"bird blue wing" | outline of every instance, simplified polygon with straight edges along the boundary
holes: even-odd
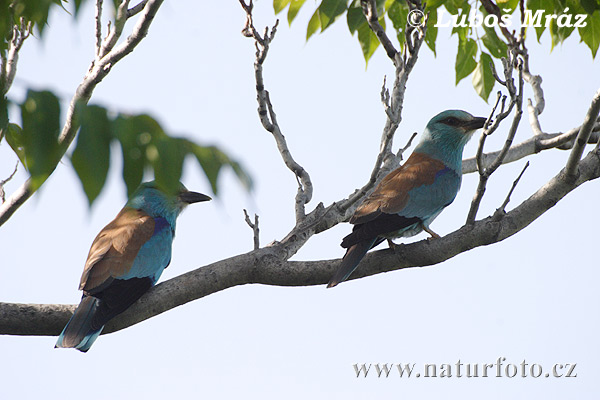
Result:
[[[435,176],[433,183],[413,188],[408,193],[408,198],[405,207],[397,214],[408,218],[413,217],[417,217],[423,220],[430,220],[436,216],[447,206],[452,203],[456,196],[461,184],[461,176],[452,169],[447,167],[438,171]]]
[[[150,278],[153,284],[157,282],[165,268],[169,265],[171,258],[172,241],[174,237],[174,233],[173,229],[166,219],[161,217],[155,217],[155,227],[153,235],[150,238],[140,249],[133,262],[131,269],[126,273],[117,278],[124,280],[134,278]]]

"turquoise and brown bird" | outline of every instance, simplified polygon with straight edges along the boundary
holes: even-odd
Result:
[[[465,111],[457,110],[446,110],[431,119],[427,125],[419,143],[405,163],[387,175],[357,209],[349,222],[354,225],[352,233],[343,238],[341,246],[347,250],[337,270],[326,287],[332,287],[347,279],[356,268],[361,260],[370,249],[387,239],[412,236],[426,230],[432,237],[440,237],[429,228],[430,223],[455,199],[461,184],[462,153],[465,145],[476,130],[484,126],[487,118],[475,117]]]
[[[212,200],[209,196],[200,193],[189,191],[180,183],[178,193],[169,194],[159,189],[155,182],[142,183],[113,221],[103,228],[92,243],[81,279],[79,289],[83,291],[82,300],[57,340],[56,347],[73,348],[86,352],[97,338],[108,321],[125,310],[134,303],[157,282],[163,271],[170,264],[172,242],[174,237],[177,217],[188,204]]]

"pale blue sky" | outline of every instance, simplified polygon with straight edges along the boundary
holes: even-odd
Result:
[[[0,337],[2,397],[9,399],[64,398],[184,398],[343,399],[460,397],[465,399],[596,398],[598,391],[599,277],[596,245],[598,181],[582,186],[521,233],[498,244],[476,249],[433,267],[399,271],[344,283],[338,287],[285,288],[251,285],[229,289],[178,308],[120,332],[100,337],[88,354],[53,348],[55,337]],[[281,238],[292,228],[296,179],[283,165],[270,134],[263,130],[257,118],[253,71],[254,43],[240,34],[245,17],[237,1],[219,2],[165,2],[140,48],[120,62],[97,88],[91,101],[120,111],[151,112],[169,132],[220,146],[241,161],[256,179],[256,191],[247,196],[229,172],[223,174],[219,199],[189,208],[179,220],[172,262],[161,280],[252,249],[252,233],[243,220],[242,208],[259,213],[262,244]],[[379,49],[366,69],[356,38],[351,37],[343,20],[306,44],[304,38],[310,3],[290,29],[283,19],[265,65],[265,81],[293,156],[310,172],[315,188],[312,207],[344,198],[369,178],[385,118],[378,96],[385,73],[390,77],[394,67]],[[89,247],[97,232],[114,217],[125,202],[119,148],[115,148],[107,187],[90,211],[68,160],[63,162],[38,194],[28,202],[1,228],[0,301],[41,303],[76,303],[81,295],[76,289]],[[21,100],[25,87],[54,90],[67,102],[93,58],[93,9],[86,7],[76,24],[65,13],[53,13],[43,43],[31,37],[23,47],[12,99]],[[579,125],[600,82],[598,61],[592,62],[589,50],[574,36],[550,54],[550,38],[545,34],[540,45],[530,39],[531,70],[542,75],[547,104],[540,123],[547,132],[563,131]],[[454,86],[455,37],[450,37],[450,28],[440,28],[437,58],[424,46],[410,79],[395,147],[403,146],[412,132],[421,132],[430,117],[447,108],[460,108],[485,117],[490,107],[475,94],[469,78]],[[420,378],[356,379],[353,363],[457,363],[491,363],[504,356],[508,364],[539,363],[548,371],[554,363],[577,363],[577,378]],[[535,157],[513,196],[512,206],[528,197],[562,167],[568,154],[557,150]],[[458,198],[431,226],[442,235],[462,226],[478,179],[472,174],[465,177]],[[346,223],[312,238],[294,259],[337,259],[344,254],[338,243],[351,227]],[[501,168],[491,180],[479,214],[485,217],[499,206],[525,160]],[[190,161],[182,178],[188,188],[208,193],[210,188],[201,171]],[[257,29],[275,22],[270,1],[259,1],[254,10]],[[4,142],[0,147],[0,180],[9,175],[16,162]],[[490,150],[502,145],[507,123],[488,142]],[[532,134],[525,114],[516,141],[527,139]],[[10,193],[26,178],[22,168],[6,190]],[[465,149],[466,158],[475,154],[475,139]]]

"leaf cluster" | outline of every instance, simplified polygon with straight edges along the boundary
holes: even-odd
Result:
[[[455,64],[456,84],[466,77],[471,76],[474,89],[486,102],[494,87],[495,83],[490,63],[494,60],[506,56],[510,39],[505,36],[516,30],[515,26],[522,18],[519,8],[519,0],[504,0],[486,1],[501,13],[497,18],[508,14],[514,23],[504,33],[498,24],[470,23],[476,13],[482,21],[490,14],[481,0],[432,0],[425,3],[424,12],[427,16],[427,27],[425,41],[431,51],[436,54],[436,41],[439,29],[448,22],[453,34],[458,37],[457,53]],[[525,9],[534,13],[541,10],[543,15],[541,26],[533,26],[539,41],[546,28],[550,34],[553,48],[558,44],[564,42],[576,29],[581,39],[590,49],[595,59],[600,41],[600,0],[527,0]],[[316,7],[308,23],[306,36],[307,40],[318,32],[322,33],[345,14],[348,28],[352,35],[356,34],[363,55],[367,63],[380,44],[378,39],[369,28],[362,11],[360,0],[321,0],[316,2]],[[405,35],[410,9],[406,0],[376,0],[380,24],[386,29],[386,20],[393,29],[400,47],[404,47],[406,39]],[[272,0],[275,13],[280,13],[288,6],[287,20],[291,24],[304,4],[305,0]],[[574,26],[574,17],[578,14],[586,15],[586,25],[582,27],[569,27],[559,23],[558,18],[550,18],[546,27],[546,15],[572,14],[570,24]],[[444,16],[444,21],[437,21]]]
[[[253,182],[239,163],[215,146],[203,146],[185,138],[169,135],[154,118],[147,114],[131,115],[120,113],[113,116],[103,106],[79,104],[77,113],[80,126],[75,147],[70,157],[71,164],[79,178],[90,205],[97,198],[105,184],[110,163],[112,142],[119,143],[123,158],[123,177],[129,196],[142,181],[146,171],[151,170],[158,184],[168,190],[177,191],[185,158],[190,155],[202,169],[211,185],[213,193],[218,194],[218,176],[223,167],[230,167],[244,186],[250,191]],[[60,148],[60,104],[58,99],[51,91],[37,91],[29,90],[26,98],[19,106],[21,112],[22,126],[10,122],[5,136],[6,140],[30,174],[35,187],[39,187],[55,168],[63,153]]]

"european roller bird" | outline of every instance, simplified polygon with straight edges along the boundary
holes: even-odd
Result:
[[[475,131],[484,126],[487,118],[475,117],[463,110],[447,110],[433,117],[428,123],[417,146],[405,163],[388,174],[356,210],[349,222],[354,225],[352,233],[343,238],[341,246],[347,250],[337,270],[326,287],[332,287],[347,279],[356,268],[369,249],[388,239],[392,246],[391,239],[416,235],[424,230],[436,239],[440,237],[428,227],[431,223],[455,198],[461,185],[462,173],[462,155],[464,147]]]
[[[125,310],[135,302],[157,282],[163,271],[169,265],[177,217],[188,204],[212,200],[209,196],[200,193],[189,191],[180,183],[178,193],[168,194],[158,188],[155,182],[142,183],[113,221],[101,230],[94,240],[90,249],[81,279],[79,289],[83,291],[82,300],[57,340],[56,347],[75,348],[83,352],[88,351],[108,321]]]

